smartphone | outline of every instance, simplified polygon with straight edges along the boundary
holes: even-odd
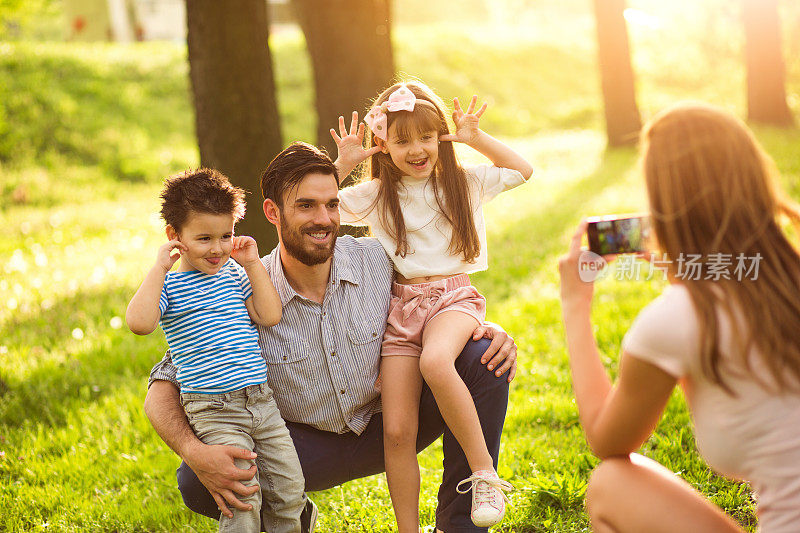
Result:
[[[650,224],[649,217],[642,215],[609,215],[588,218],[587,236],[590,250],[600,255],[634,253],[647,251],[647,245],[650,235]]]

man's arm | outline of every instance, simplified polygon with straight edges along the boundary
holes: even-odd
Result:
[[[260,490],[258,484],[250,487],[242,485],[241,481],[252,479],[258,469],[255,465],[246,471],[235,466],[234,459],[254,459],[256,454],[248,450],[230,446],[214,445],[206,445],[196,437],[189,424],[179,400],[179,391],[173,383],[156,379],[149,388],[144,403],[144,410],[153,427],[162,439],[174,452],[180,456],[195,473],[203,485],[207,488],[222,512],[232,518],[232,514],[225,502],[240,510],[249,510],[251,506],[240,501],[234,493],[245,495]]]

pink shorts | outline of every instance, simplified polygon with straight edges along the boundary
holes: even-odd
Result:
[[[422,351],[422,332],[429,321],[434,317],[444,312],[459,311],[475,318],[478,323],[484,323],[486,304],[485,298],[471,285],[468,274],[461,274],[452,277],[428,283],[408,285],[393,283],[387,325],[382,345],[381,356],[404,356],[419,357]]]

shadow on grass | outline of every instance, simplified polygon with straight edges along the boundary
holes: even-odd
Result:
[[[125,328],[114,329],[109,324],[111,317],[124,315],[124,306],[132,290],[128,287],[83,292],[56,302],[51,308],[10,320],[0,328],[0,336],[12,357],[18,353],[21,359],[34,359],[31,371],[15,374],[12,368],[0,369],[0,377],[6,384],[0,397],[0,424],[16,427],[28,424],[41,424],[49,428],[65,424],[69,413],[98,401],[103,397],[146,377],[152,364],[160,359],[164,349],[163,336],[156,334],[144,339],[137,338]],[[72,333],[78,327],[83,333],[83,340],[74,339]]]
[[[493,235],[493,240],[497,243],[491,251],[493,268],[475,277],[481,287],[496,303],[505,300],[514,295],[529,282],[532,276],[550,268],[555,269],[557,265],[546,265],[544,261],[550,261],[554,254],[567,251],[568,235],[582,217],[587,215],[593,200],[609,187],[618,184],[635,162],[637,154],[635,149],[614,149],[606,152],[598,169],[586,177],[570,184],[551,199],[545,207],[533,206],[503,233]]]

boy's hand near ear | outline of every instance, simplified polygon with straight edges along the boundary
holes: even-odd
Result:
[[[180,254],[173,251],[188,252],[187,247],[178,240],[173,239],[159,247],[155,263],[146,276],[141,285],[129,303],[126,312],[126,321],[130,330],[137,335],[147,335],[156,329],[161,315],[159,304],[162,288],[167,274],[175,263],[180,258]]]
[[[251,236],[235,236],[233,239],[232,245],[231,257],[238,262],[241,266],[245,268],[251,264],[258,262],[260,263],[260,259],[258,250],[257,243]]]
[[[156,260],[156,265],[162,267],[168,273],[180,257],[180,253],[183,253],[187,251],[187,247],[177,240],[170,240],[159,248]],[[174,249],[178,251],[178,253],[173,253]]]

